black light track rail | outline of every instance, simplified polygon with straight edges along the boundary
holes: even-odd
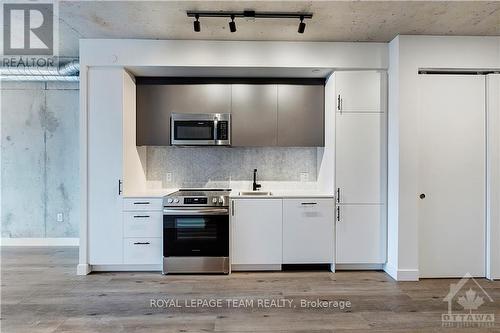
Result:
[[[239,18],[278,18],[310,19],[313,17],[313,13],[303,12],[266,12],[244,11],[187,11],[187,17],[225,17],[232,18],[230,17]]]

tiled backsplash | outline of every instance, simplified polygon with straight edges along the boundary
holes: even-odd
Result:
[[[301,181],[301,173],[307,173],[307,181],[314,182],[317,178],[317,148],[309,148],[261,147],[251,148],[235,147],[231,148],[223,147],[147,147],[147,181],[161,181],[164,188],[183,187],[202,187],[207,185],[221,187],[228,186],[229,181],[251,181],[253,176],[253,169],[258,169],[258,181]],[[167,173],[171,173],[171,181],[167,179]]]

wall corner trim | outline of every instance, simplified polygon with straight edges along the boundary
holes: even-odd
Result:
[[[0,246],[79,246],[79,238],[1,238]]]
[[[91,268],[89,264],[78,264],[77,267],[77,275],[86,275],[90,273],[91,272]]]

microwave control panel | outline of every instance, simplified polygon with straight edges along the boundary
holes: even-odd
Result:
[[[228,121],[218,121],[217,126],[217,140],[228,140]]]

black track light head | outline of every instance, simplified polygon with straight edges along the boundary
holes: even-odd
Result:
[[[193,24],[194,30],[196,32],[200,32],[201,30],[201,26],[199,20],[199,16],[197,13],[195,16],[196,19]]]
[[[229,26],[230,30],[232,33],[236,32],[237,28],[236,30],[236,23],[234,21],[235,16],[233,14],[231,17],[231,22],[229,22]]]
[[[299,33],[303,34],[305,30],[306,24],[303,22],[304,18],[302,15],[300,18],[300,21],[298,29],[298,33]]]

